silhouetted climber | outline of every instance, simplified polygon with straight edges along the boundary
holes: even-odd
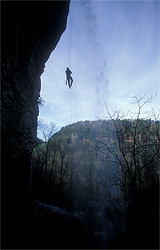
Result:
[[[68,67],[67,68],[65,72],[66,74],[66,85],[68,81],[69,88],[71,88],[72,87],[73,79],[71,76],[72,73]]]

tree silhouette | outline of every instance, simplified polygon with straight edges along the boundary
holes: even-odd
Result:
[[[155,225],[154,216],[157,215],[158,201],[158,189],[159,181],[160,159],[159,143],[160,135],[160,123],[156,118],[154,112],[150,113],[146,113],[148,119],[139,119],[145,105],[151,102],[154,98],[154,96],[149,97],[136,95],[133,97],[137,104],[138,108],[137,113],[131,113],[131,119],[124,119],[124,115],[118,110],[114,111],[113,116],[106,106],[108,114],[113,123],[117,138],[114,142],[107,143],[103,141],[100,141],[99,148],[101,155],[104,154],[106,161],[111,163],[117,166],[116,176],[112,177],[111,184],[113,186],[119,186],[120,190],[119,195],[119,199],[123,199],[125,201],[126,225],[126,233],[133,242],[133,232],[136,238],[135,245],[139,241],[139,246],[149,244],[152,246],[157,244],[153,235],[156,234],[157,224]],[[148,235],[149,239],[146,239],[146,235]],[[149,196],[147,199],[147,192]],[[150,238],[148,233],[148,232],[150,232]]]

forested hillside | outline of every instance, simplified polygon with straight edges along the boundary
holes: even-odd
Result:
[[[58,132],[51,136],[43,143],[38,145],[34,150],[32,160],[33,164],[32,175],[32,195],[35,199],[67,209],[71,213],[83,216],[90,240],[93,241],[93,245],[103,248],[108,247],[131,247],[156,246],[158,243],[158,215],[159,211],[158,202],[159,173],[160,153],[159,149],[160,131],[160,122],[149,120],[117,120],[104,120],[79,122],[65,127]]]

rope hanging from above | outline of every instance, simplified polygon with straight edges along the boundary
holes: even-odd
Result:
[[[73,79],[71,75],[72,73],[70,69],[71,57],[72,41],[72,35],[73,19],[73,12],[71,7],[70,16],[70,32],[69,47],[69,68],[68,66],[65,72],[66,74],[66,86],[68,83],[69,88],[71,89],[73,81]]]
[[[68,85],[70,89],[70,123],[72,123],[72,104],[71,93],[71,89],[73,81],[73,79],[71,75],[72,73],[70,69],[71,60],[71,56],[72,42],[72,35],[73,19],[73,12],[71,7],[70,18],[70,32],[69,47],[69,68],[68,66],[65,72],[66,74],[66,86],[68,83]]]
[[[71,10],[70,14],[71,12],[71,20],[70,33],[70,38],[69,51],[69,69],[70,67],[71,57],[71,53],[72,39],[72,33],[73,19],[73,11]]]

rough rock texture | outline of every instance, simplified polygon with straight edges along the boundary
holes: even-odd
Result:
[[[31,154],[35,143],[36,137],[38,109],[38,101],[41,85],[40,77],[44,70],[45,63],[56,46],[60,38],[66,27],[70,1],[20,1],[4,1],[1,3],[2,11],[2,42],[1,81],[2,85],[1,90],[1,126],[2,158],[2,170],[3,182],[2,189],[4,201],[4,212],[7,213],[8,206],[12,204],[14,211],[15,204],[24,198],[28,189],[29,178],[31,163]],[[6,224],[9,223],[9,216],[5,216]]]
[[[43,2],[39,1],[35,2],[30,1],[28,2],[7,2],[2,2],[2,107],[1,105],[2,121],[1,127],[2,135],[2,150],[4,159],[6,165],[11,157],[13,162],[22,158],[27,157],[29,162],[32,150],[35,143],[37,126],[38,107],[37,103],[39,96],[41,85],[40,77],[44,69],[45,63],[54,49],[66,27],[68,11],[69,11],[69,1],[55,1]],[[18,167],[23,169],[23,164],[22,165]],[[5,168],[9,167],[8,163]],[[21,161],[25,163],[25,159]]]

